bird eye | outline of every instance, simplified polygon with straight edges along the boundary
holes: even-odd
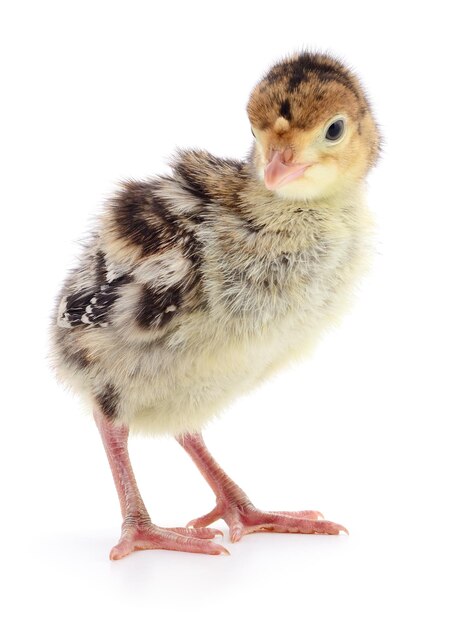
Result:
[[[338,119],[330,124],[326,131],[325,138],[330,141],[335,141],[341,138],[343,134],[345,125],[343,119]]]

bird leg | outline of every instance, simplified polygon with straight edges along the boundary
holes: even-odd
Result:
[[[200,434],[183,434],[176,439],[189,454],[216,495],[216,506],[212,511],[205,515],[189,522],[188,526],[196,528],[204,527],[222,518],[229,526],[231,542],[238,542],[244,535],[260,531],[288,533],[321,534],[338,534],[342,532],[348,532],[343,526],[323,519],[322,514],[317,511],[277,512],[268,512],[257,509],[251,502],[245,493],[222,469],[211,455],[206,446]]]
[[[101,435],[118,493],[123,521],[120,540],[110,553],[110,559],[116,560],[124,557],[136,550],[151,549],[161,549],[217,555],[229,553],[222,546],[209,540],[222,532],[213,529],[201,528],[161,528],[152,523],[137,486],[132,467],[130,462],[127,445],[129,430],[126,425],[117,425],[110,420],[99,410],[94,410],[95,420]]]

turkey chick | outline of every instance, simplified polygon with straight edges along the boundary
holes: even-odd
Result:
[[[222,471],[206,448],[199,432],[210,418],[240,394],[250,390],[288,362],[309,352],[325,328],[337,320],[345,309],[368,255],[371,220],[364,201],[364,178],[379,154],[379,134],[366,97],[357,77],[339,61],[327,55],[302,52],[274,65],[253,89],[247,109],[255,141],[247,160],[221,159],[201,150],[180,151],[172,162],[172,173],[141,181],[126,181],[105,207],[78,266],[69,275],[59,296],[52,336],[54,360],[58,376],[86,399],[94,412],[117,487],[123,519],[121,536],[110,557],[118,559],[137,549],[159,548],[218,554],[227,551],[212,540],[217,531],[205,527],[220,518],[226,519],[233,542],[256,530],[338,534],[344,527],[321,519],[317,511],[271,513],[257,510],[242,490]],[[126,448],[129,431],[173,434],[197,464],[218,498],[214,510],[184,528],[164,529],[152,524],[137,487]]]

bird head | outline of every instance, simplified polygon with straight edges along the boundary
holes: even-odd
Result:
[[[355,75],[337,60],[327,55],[306,52],[288,58],[274,65],[253,90],[248,103],[247,110],[255,142],[253,160],[258,174],[267,188],[283,198],[302,200],[310,200],[332,196],[357,184],[366,174],[378,157],[380,140],[378,131],[363,89]]]

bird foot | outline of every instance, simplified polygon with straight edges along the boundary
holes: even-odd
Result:
[[[110,553],[110,560],[117,560],[123,558],[136,550],[159,549],[215,555],[230,554],[224,547],[210,540],[223,533],[219,530],[206,528],[191,528],[185,527],[166,528],[158,527],[150,522],[145,524],[134,523],[123,524],[120,541],[112,549]]]
[[[346,528],[341,525],[323,519],[323,515],[319,511],[273,512],[261,511],[250,502],[241,504],[218,500],[216,507],[210,513],[189,522],[188,526],[197,529],[208,525],[222,518],[228,525],[230,532],[230,538],[232,542],[238,542],[244,535],[256,532],[269,532],[336,535],[342,532],[349,534]]]

